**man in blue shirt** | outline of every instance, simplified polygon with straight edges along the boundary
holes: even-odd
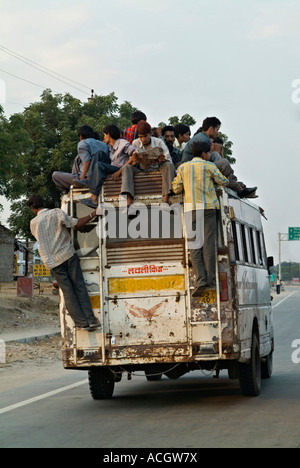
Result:
[[[109,151],[108,145],[94,138],[95,136],[94,130],[89,125],[83,125],[78,131],[78,135],[80,139],[77,148],[77,155],[74,161],[71,173],[56,171],[53,173],[52,178],[57,187],[64,192],[68,192],[73,184],[73,179],[82,180],[86,179],[89,175],[91,171],[91,165],[92,161],[101,161],[110,164]]]
[[[221,124],[220,120],[215,117],[207,117],[203,122],[202,127],[202,131],[194,135],[187,143],[183,151],[183,154],[181,162],[182,163],[190,161],[193,159],[192,147],[193,143],[198,142],[202,142],[211,143],[210,138],[215,139],[219,131]]]
[[[118,180],[121,175],[122,167],[133,162],[133,153],[137,153],[137,149],[132,145],[127,140],[120,138],[120,130],[115,124],[105,125],[103,130],[104,136],[104,142],[110,147],[110,160],[109,164],[101,161],[93,160],[88,178],[81,180],[72,179],[75,187],[84,188],[89,188],[92,195],[89,199],[82,200],[81,203],[93,208],[96,208],[98,204],[98,198],[102,187],[105,180],[108,175],[113,174],[113,179]]]
[[[221,121],[215,117],[208,117],[203,121],[201,130],[196,133],[189,141],[184,148],[181,163],[187,162],[193,160],[192,145],[197,142],[205,142],[211,144],[211,139],[215,140],[218,134],[221,125]],[[238,182],[236,178],[233,174],[234,172],[228,160],[224,158],[220,158],[220,160],[214,162],[222,174],[229,179],[230,183],[229,183],[228,187],[237,192],[238,196],[241,198],[252,198],[256,197],[256,193],[257,187],[252,187],[248,188],[245,184]]]

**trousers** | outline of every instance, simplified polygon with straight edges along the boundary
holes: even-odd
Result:
[[[129,193],[134,198],[134,174],[141,172],[145,172],[140,169],[134,166],[128,164],[128,165],[123,166],[122,171],[122,182],[121,193]],[[172,182],[175,176],[175,169],[173,164],[167,161],[160,166],[158,170],[162,172],[162,195],[168,195],[172,190]]]
[[[242,182],[237,181],[237,179],[231,166],[228,160],[224,158],[219,160],[215,162],[215,164],[220,171],[224,176],[228,178],[229,182],[230,183],[226,186],[229,188],[237,192],[237,193],[241,191],[242,191],[245,186]]]
[[[80,160],[77,159],[80,157],[76,156],[71,173],[68,173],[60,171],[55,171],[52,175],[52,179],[55,184],[60,190],[68,192],[73,184],[73,179],[79,179],[81,175],[80,168]],[[100,162],[106,163],[110,166],[110,159],[108,155],[105,151],[101,151],[96,155],[91,158],[91,162],[89,170],[87,176],[90,177],[93,166]]]
[[[93,312],[87,289],[84,280],[78,256],[74,254],[75,255],[60,265],[52,269],[54,276],[57,281],[60,288],[62,290],[66,307],[76,327],[86,327],[97,322]]]
[[[194,272],[196,276],[196,288],[204,286],[215,286],[216,280],[215,276],[216,268],[216,251],[217,229],[217,218],[215,209],[206,209],[204,212],[204,240],[203,247],[190,250],[190,256]],[[192,216],[192,225],[193,231],[196,231],[196,212],[194,209]]]
[[[81,174],[75,174],[67,173],[59,171],[55,171],[52,175],[52,179],[56,186],[62,191],[64,191],[68,192],[70,189],[71,185],[73,185],[73,180],[74,178],[79,179],[80,175]]]

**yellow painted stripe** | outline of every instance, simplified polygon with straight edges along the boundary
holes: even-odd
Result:
[[[145,291],[167,291],[165,290],[184,291],[185,289],[185,279],[184,275],[172,275],[168,276],[157,276],[145,277],[123,278],[113,278],[109,279],[109,291],[110,295],[114,294],[131,293],[135,293]]]
[[[90,301],[93,309],[100,309],[100,296],[90,296]]]

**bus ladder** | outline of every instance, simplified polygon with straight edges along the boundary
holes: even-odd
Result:
[[[216,307],[217,310],[216,319],[211,320],[191,321],[191,327],[203,328],[203,336],[207,335],[207,339],[200,340],[203,351],[199,356],[203,357],[205,361],[206,360],[212,360],[221,359],[222,355],[222,331],[221,312],[220,289],[219,269],[218,262],[218,249],[216,244],[216,299],[215,303],[211,304],[202,303],[203,308]],[[210,349],[214,349],[216,341],[211,338],[213,334],[217,337],[218,343],[218,352],[204,352],[205,346],[208,350]],[[209,333],[204,329],[208,327],[216,329],[216,334],[211,331]]]
[[[105,330],[104,305],[103,286],[102,261],[103,263],[102,252],[102,244],[101,240],[103,235],[99,235],[99,243],[97,247],[100,253],[99,258],[99,291],[95,294],[99,294],[100,298],[100,318],[101,330],[102,337],[101,340],[101,345],[102,363],[105,364]],[[89,193],[89,189],[81,189],[75,188],[71,185],[70,192],[70,216],[75,217],[74,208],[74,203],[79,201],[79,197],[84,198],[80,195]],[[79,260],[94,260],[94,256],[90,258],[86,256],[82,257],[79,257]],[[71,230],[71,236],[72,244],[74,244],[74,227]],[[98,225],[101,229],[102,224],[95,221],[89,224]],[[74,342],[76,346],[76,338],[74,338]],[[75,194],[78,197],[74,197]],[[76,353],[75,358],[76,360]]]

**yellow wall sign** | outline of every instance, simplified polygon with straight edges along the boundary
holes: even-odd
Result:
[[[50,270],[47,270],[43,264],[39,265],[39,264],[33,266],[33,276],[36,277],[49,277],[50,275]]]

